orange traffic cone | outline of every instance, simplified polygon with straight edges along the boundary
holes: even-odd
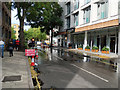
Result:
[[[31,66],[35,66],[34,60],[34,56],[32,56],[32,59]]]

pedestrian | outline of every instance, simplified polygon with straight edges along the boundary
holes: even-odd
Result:
[[[4,48],[5,44],[3,40],[1,38],[0,41],[0,57],[4,58]]]
[[[19,50],[19,40],[17,38],[16,43],[16,50]]]
[[[9,53],[10,57],[13,56],[13,47],[14,49],[13,42],[11,40],[8,46],[9,48]]]
[[[14,45],[13,51],[16,46],[16,39],[13,39],[13,47]]]

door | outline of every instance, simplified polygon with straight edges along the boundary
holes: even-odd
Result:
[[[115,37],[111,37],[110,40],[110,52],[116,53],[115,52]]]
[[[101,51],[103,47],[106,46],[106,36],[102,36],[101,39]]]

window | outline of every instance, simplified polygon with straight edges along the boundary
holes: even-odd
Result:
[[[88,7],[82,11],[84,11],[84,13],[83,17],[84,23],[89,23],[90,21],[90,15],[91,7]]]
[[[84,0],[84,4],[86,4],[90,2],[92,0]]]
[[[98,19],[102,19],[107,17],[108,15],[108,1],[104,2],[98,3],[97,15]]]
[[[77,10],[79,7],[79,0],[74,0],[74,10]]]
[[[67,20],[67,28],[70,28],[70,17],[68,17]]]
[[[78,16],[79,13],[78,13],[74,15],[74,22],[75,26],[78,26],[78,20],[79,22],[78,18],[79,14]]]
[[[14,25],[14,28],[16,28],[16,25]]]
[[[70,14],[70,1],[67,5],[67,14]]]

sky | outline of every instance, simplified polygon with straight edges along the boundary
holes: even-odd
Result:
[[[19,25],[20,24],[18,19],[16,18],[18,17],[15,17],[17,13],[17,10],[15,9],[11,11],[11,23],[14,24],[18,24]],[[24,30],[28,30],[30,27],[31,26],[26,26],[25,24],[24,29]]]

